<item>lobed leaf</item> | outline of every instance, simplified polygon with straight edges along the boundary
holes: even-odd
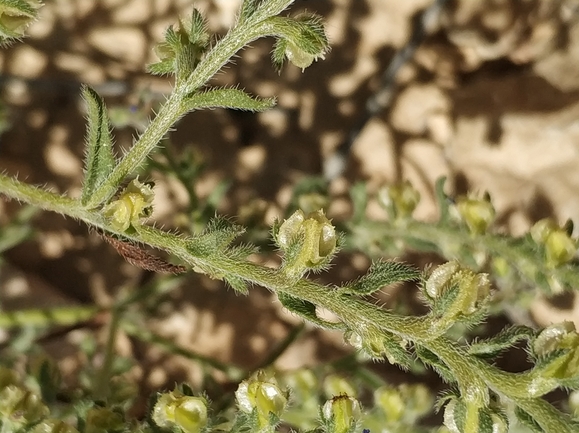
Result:
[[[378,261],[373,263],[366,274],[353,282],[347,283],[341,291],[345,293],[363,295],[369,295],[379,290],[388,285],[399,282],[418,280],[421,275],[417,269],[409,265],[403,263],[392,261]]]
[[[88,204],[95,190],[101,186],[107,180],[115,165],[115,158],[113,152],[113,142],[110,127],[110,123],[104,102],[95,90],[85,85],[82,90],[82,94],[88,108],[87,145],[87,152],[85,162],[85,174],[81,196],[81,202],[84,206]],[[102,203],[91,203],[92,208]]]

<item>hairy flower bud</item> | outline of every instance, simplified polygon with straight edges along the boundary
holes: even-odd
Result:
[[[25,1],[13,2],[15,1],[7,2],[5,1],[0,4],[0,39],[20,38],[24,36],[24,32],[29,25],[36,19],[37,11],[41,4],[41,2],[36,0],[29,0]]]
[[[559,323],[553,324],[542,330],[533,343],[534,352],[538,355],[545,355],[559,349],[567,349],[576,346],[579,341],[579,336],[576,331],[574,323],[569,321],[564,321]]]
[[[358,400],[345,394],[334,396],[331,400],[326,401],[322,409],[322,415],[324,419],[329,425],[329,433],[346,433],[351,431],[355,425],[356,421],[361,418],[361,408]]]
[[[206,426],[208,417],[207,410],[207,403],[205,399],[198,397],[189,396],[185,395],[176,389],[175,391],[161,394],[158,399],[153,409],[152,418],[155,423],[160,427],[165,428],[179,427],[184,433],[198,433]]]
[[[545,218],[535,223],[530,231],[532,239],[538,244],[544,246],[545,250],[545,259],[547,266],[555,268],[565,264],[572,260],[576,253],[577,249],[577,243],[575,239],[571,238],[569,231],[564,227],[560,227],[551,218]]]
[[[242,382],[235,393],[239,408],[244,412],[251,413],[255,410],[257,412],[259,427],[264,428],[270,424],[270,413],[279,418],[287,406],[287,394],[281,391],[273,377],[269,377],[265,372],[261,371],[255,374],[249,379]]]
[[[385,208],[392,207],[397,217],[406,218],[411,216],[420,201],[420,194],[418,190],[414,188],[409,181],[404,181],[404,182],[394,185],[381,188],[378,192],[378,202]]]
[[[456,205],[458,211],[461,217],[471,232],[476,235],[480,235],[485,233],[494,220],[495,216],[495,210],[489,199],[477,199],[469,197],[458,198]]]
[[[15,428],[36,422],[47,416],[49,412],[47,407],[44,405],[39,396],[30,391],[15,385],[7,385],[0,392],[0,419],[5,420],[12,423]]]
[[[280,225],[275,237],[277,244],[285,253],[284,268],[287,274],[294,276],[300,276],[308,270],[322,269],[330,261],[337,249],[337,235],[333,226],[322,210],[315,211],[305,215],[302,210],[298,210]]]

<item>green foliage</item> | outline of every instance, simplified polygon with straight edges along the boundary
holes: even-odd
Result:
[[[92,89],[87,86],[82,89],[83,97],[86,103],[88,113],[87,118],[88,122],[87,131],[87,149],[85,175],[81,198],[81,202],[84,206],[88,204],[93,193],[107,178],[110,174],[116,162],[113,152],[113,140],[111,135],[110,124],[103,99]],[[101,203],[90,203],[95,207]]]
[[[7,197],[78,219],[96,230],[130,262],[153,271],[179,273],[190,269],[224,281],[243,295],[255,284],[273,291],[285,308],[317,326],[337,330],[366,357],[417,371],[420,364],[434,370],[442,379],[453,386],[453,392],[440,399],[446,430],[455,433],[506,432],[515,417],[533,431],[571,433],[579,429],[578,423],[542,398],[556,389],[579,389],[579,335],[572,323],[555,324],[539,332],[512,326],[489,338],[461,343],[452,338],[452,330],[461,325],[465,330],[481,321],[501,304],[493,298],[493,281],[501,292],[518,293],[532,285],[553,293],[579,284],[579,272],[573,260],[577,244],[567,227],[544,221],[527,236],[517,239],[493,233],[494,209],[488,197],[464,197],[453,200],[444,193],[444,180],[436,184],[441,216],[435,224],[416,221],[411,217],[420,197],[408,182],[383,189],[377,197],[390,218],[385,221],[371,221],[365,216],[369,198],[362,183],[351,189],[355,216],[343,224],[346,248],[359,249],[375,257],[366,275],[345,284],[325,285],[307,276],[327,269],[341,245],[340,235],[321,207],[325,184],[313,182],[302,186],[303,196],[295,197],[290,206],[310,209],[291,209],[286,220],[275,222],[271,236],[284,258],[277,269],[248,260],[257,247],[239,242],[246,229],[223,217],[207,218],[207,211],[195,222],[204,228],[181,234],[164,232],[145,223],[152,212],[154,189],[135,177],[175,123],[190,110],[219,107],[256,111],[272,107],[274,100],[254,98],[240,90],[206,87],[211,77],[241,49],[259,37],[274,36],[277,41],[272,55],[276,67],[288,60],[303,69],[327,52],[328,45],[320,17],[310,14],[280,17],[292,0],[245,0],[235,26],[212,47],[205,22],[198,10],[167,32],[157,51],[160,61],[149,68],[154,73],[175,75],[175,89],[129,151],[118,159],[113,155],[110,123],[103,99],[87,86],[82,92],[89,109],[85,174],[81,199],[72,199],[0,174],[0,192]],[[110,320],[101,366],[85,374],[82,389],[72,395],[73,407],[66,412],[56,404],[62,391],[59,369],[48,359],[27,354],[32,361],[25,380],[17,374],[17,355],[0,370],[0,429],[4,432],[128,432],[277,431],[284,422],[291,427],[334,433],[350,433],[364,429],[418,432],[436,430],[418,423],[431,410],[433,397],[424,388],[377,383],[373,375],[358,364],[347,372],[365,381],[374,398],[365,408],[357,398],[357,388],[344,379],[331,381],[329,396],[316,389],[315,374],[302,374],[284,384],[269,371],[251,374],[192,353],[156,335],[145,326],[146,310],[175,286],[166,278],[132,293],[122,292],[111,306],[0,313],[0,325],[4,328],[71,324],[105,314]],[[120,331],[223,372],[230,380],[238,382],[235,404],[214,405],[206,396],[183,385],[153,397],[145,419],[131,420],[128,408],[137,391],[123,376],[129,364],[115,355],[115,342]],[[403,263],[382,259],[410,248],[437,252],[449,260],[423,276],[419,289],[428,311],[420,316],[411,316],[376,305],[372,296],[387,285],[420,280],[422,273]],[[34,14],[30,4],[21,0],[0,1],[0,31],[13,38]],[[502,352],[517,345],[526,340],[532,368],[520,373],[504,372],[494,363]],[[29,236],[29,210],[0,232],[4,250]],[[167,151],[165,164],[184,183],[195,179],[199,166],[181,167]],[[176,266],[150,254],[145,246],[165,252],[182,264]],[[291,405],[290,382],[300,398]],[[84,349],[93,357],[101,348],[96,345]],[[335,319],[325,320],[322,310],[332,313]],[[10,349],[17,352],[23,348],[13,343]],[[75,426],[61,423],[76,418]]]

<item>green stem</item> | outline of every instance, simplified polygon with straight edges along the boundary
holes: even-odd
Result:
[[[117,339],[117,335],[122,315],[122,311],[118,308],[112,308],[111,313],[111,318],[108,331],[107,340],[105,348],[103,364],[97,376],[94,393],[97,399],[105,400],[108,398],[110,390],[109,385],[110,379],[112,375],[112,370],[115,353],[115,343]]]
[[[204,356],[190,350],[181,347],[177,345],[170,339],[161,336],[141,326],[125,321],[122,325],[122,329],[128,334],[133,336],[144,342],[152,343],[171,353],[209,366],[226,374],[227,378],[233,382],[239,382],[249,374],[244,370],[235,366],[222,363],[212,358]]]
[[[265,369],[272,365],[288,348],[292,343],[296,341],[303,332],[305,328],[304,321],[298,325],[293,327],[283,340],[274,348],[271,352],[254,370]]]
[[[93,306],[70,306],[68,307],[61,307],[42,309],[30,309],[10,311],[0,311],[0,328],[5,329],[24,326],[42,327],[59,326],[67,326],[83,322],[90,319],[96,315],[101,309]]]
[[[0,174],[0,189],[1,193],[13,199],[33,205],[42,209],[51,211],[66,215],[74,218],[83,219],[90,218],[90,214],[81,208],[78,200],[56,194],[34,186],[21,182],[14,178]]]
[[[454,347],[451,342],[443,338],[439,338],[422,344],[431,351],[452,370],[463,393],[468,393],[468,389],[484,389],[489,388],[502,397],[513,402],[531,415],[535,420],[546,432],[569,433],[576,431],[571,425],[567,416],[541,398],[524,398],[531,394],[530,389],[532,382],[531,375],[525,373],[519,374],[505,373],[479,359],[468,355],[461,349]]]

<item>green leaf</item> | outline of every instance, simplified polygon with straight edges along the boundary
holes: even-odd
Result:
[[[192,73],[206,51],[209,45],[209,35],[206,22],[201,14],[198,10],[193,9],[191,16],[188,20],[180,20],[178,30],[171,26],[165,31],[164,40],[154,48],[160,60],[148,66],[148,71],[156,75],[175,74],[177,85],[187,79]]]
[[[518,407],[516,407],[514,412],[516,417],[519,422],[525,426],[534,433],[545,433],[545,432],[530,414],[523,410]]]
[[[329,322],[318,317],[316,313],[316,306],[312,303],[292,296],[282,292],[278,292],[278,298],[282,305],[291,312],[325,329],[344,329],[344,325],[340,323]]]
[[[445,176],[441,176],[443,177],[438,178],[435,185],[435,192],[438,204],[440,210],[440,214],[439,223],[446,223],[449,218],[449,198],[444,191],[444,187],[447,180]]]
[[[39,208],[28,205],[22,208],[14,219],[7,225],[0,227],[0,254],[1,254],[28,239],[33,235],[33,229],[31,225],[31,219],[39,212]]]
[[[448,383],[452,383],[456,382],[455,376],[449,368],[432,352],[419,345],[415,345],[415,350],[416,354],[421,361],[426,365],[434,369],[437,373],[444,381]]]
[[[198,257],[207,257],[216,254],[224,254],[233,240],[237,237],[244,233],[245,229],[232,223],[227,219],[222,217],[217,217],[210,220],[203,232],[198,235],[193,237],[188,241],[187,248],[192,254]],[[244,249],[243,253],[247,252]]]
[[[407,348],[400,344],[399,338],[398,338],[392,334],[388,335],[387,331],[383,331],[385,337],[383,343],[384,352],[386,357],[390,363],[396,364],[401,368],[405,370],[411,370],[417,363],[415,359],[411,356],[411,352]]]
[[[231,275],[228,275],[223,277],[224,281],[229,285],[237,292],[243,295],[248,295],[249,291],[248,287],[249,285],[247,281],[239,277]]]
[[[254,97],[242,90],[233,88],[217,88],[190,95],[184,99],[184,111],[190,111],[202,109],[221,108],[226,108],[233,109],[256,112],[264,111],[272,108],[275,104],[275,98],[264,98]]]
[[[518,342],[524,340],[529,340],[534,336],[535,332],[530,328],[523,326],[513,326],[511,327],[507,327],[491,338],[480,341],[473,342],[468,349],[468,353],[480,357],[493,357],[512,346]]]
[[[254,13],[253,16],[258,19],[261,20],[278,15],[290,6],[295,0],[261,0]]]
[[[238,25],[243,24],[247,20],[254,14],[258,7],[260,0],[244,0],[241,7],[238,20]]]
[[[353,213],[351,221],[354,225],[361,222],[365,219],[366,210],[368,203],[368,195],[366,190],[366,186],[364,182],[357,182],[351,187],[349,192],[352,203],[353,209]]]
[[[92,88],[85,86],[82,90],[83,97],[86,102],[88,110],[87,147],[87,153],[85,163],[85,174],[80,202],[84,205],[90,204],[90,207],[96,207],[102,203],[90,203],[91,198],[95,190],[105,183],[113,169],[116,161],[113,152],[113,143],[110,128],[110,122],[108,117],[103,99]]]
[[[341,289],[341,292],[350,294],[369,295],[379,290],[388,285],[399,282],[417,280],[420,278],[421,274],[417,269],[409,265],[403,263],[392,261],[378,261],[373,263],[366,274],[358,279],[344,285],[344,289]]]

